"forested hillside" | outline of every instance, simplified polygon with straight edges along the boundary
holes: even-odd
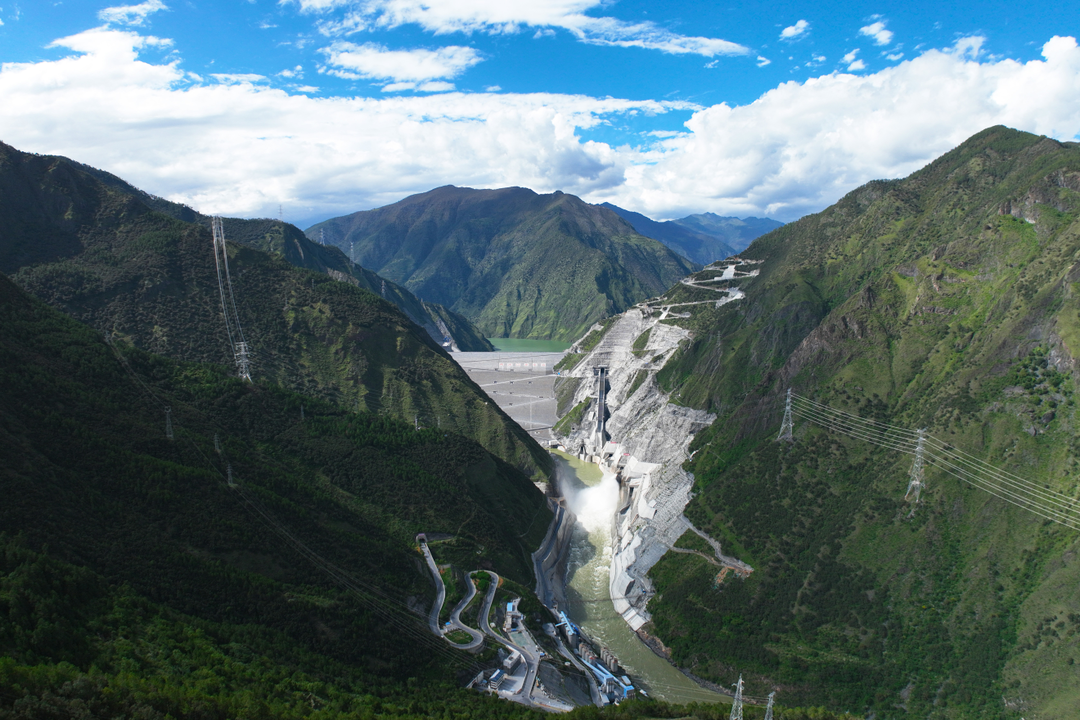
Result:
[[[167,203],[174,216],[150,208],[165,203],[136,192],[117,178],[62,158],[30,155],[0,146],[0,269],[26,290],[85,323],[151,351],[182,360],[234,364],[223,318],[210,232],[191,211]],[[428,335],[391,304],[355,283],[334,281],[328,274],[299,268],[267,252],[229,243],[229,260],[240,319],[254,354],[254,376],[348,407],[450,429],[477,440],[490,451],[531,474],[547,472],[551,459],[523,430],[502,413]],[[245,242],[278,251],[255,222],[236,221],[226,227],[246,230]]]
[[[542,539],[551,512],[529,479],[464,436],[339,407],[260,382],[245,383],[216,366],[180,363],[113,341],[43,305],[0,276],[0,467],[0,656],[0,717],[74,717],[92,706],[94,717],[140,714],[146,717],[326,716],[366,710],[404,718],[457,707],[472,716],[505,716],[519,712],[449,686],[454,669],[469,670],[470,656],[452,653],[426,630],[421,612],[435,596],[413,538],[417,532],[446,532],[485,554],[478,561],[523,584],[532,582],[528,554]]]
[[[607,209],[588,204],[569,194],[539,195],[525,188],[481,190],[448,186],[413,196],[388,206],[325,221],[306,230],[310,238],[319,238],[342,249],[351,260],[405,286],[420,298],[446,306],[470,319],[488,336],[572,341],[599,319],[620,312],[641,299],[660,293],[696,266],[658,242],[637,233],[631,225]]]
[[[759,275],[733,281],[747,296],[737,302],[691,306],[692,317],[676,320],[696,333],[659,375],[680,403],[708,409],[720,416],[692,445],[696,493],[686,512],[694,523],[755,569],[747,580],[724,574],[692,554],[669,554],[653,570],[659,592],[649,605],[657,631],[681,665],[726,686],[742,672],[755,695],[777,687],[780,700],[870,712],[879,718],[1072,718],[1080,702],[1076,663],[1080,658],[1080,531],[1047,518],[1076,518],[1080,503],[1080,424],[1075,395],[1080,356],[1080,147],[999,127],[986,130],[905,180],[870,182],[822,213],[804,218],[757,240],[741,257],[761,261]],[[919,428],[928,433],[924,487],[919,504],[905,500]],[[795,392],[794,442],[776,441],[788,388]],[[676,286],[664,302],[707,300],[708,289]]]

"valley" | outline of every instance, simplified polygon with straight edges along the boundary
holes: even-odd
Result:
[[[1069,719],[1080,698],[1074,678],[1080,654],[1080,450],[1075,392],[1080,362],[1080,146],[994,126],[904,179],[868,183],[825,210],[767,232],[736,254],[701,265],[642,235],[616,212],[562,193],[444,188],[315,226],[304,233],[278,220],[213,220],[71,161],[0,148],[0,374],[0,444],[5,502],[0,509],[0,718],[17,705],[61,716],[88,702],[96,715],[321,717],[386,716],[536,717],[555,710],[585,717],[762,717],[768,701],[777,718]],[[702,229],[730,219],[698,215]]]

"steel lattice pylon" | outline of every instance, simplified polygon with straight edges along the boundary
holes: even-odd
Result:
[[[777,441],[784,440],[788,442],[793,442],[792,394],[790,387],[787,391],[785,409],[782,425]]]
[[[743,688],[744,682],[740,674],[739,678],[729,720],[743,720]]]
[[[924,462],[926,429],[924,428],[917,431],[918,437],[915,452],[915,458],[910,473],[910,479],[908,487],[904,497],[911,500],[917,504],[924,484],[923,480],[924,474]]]

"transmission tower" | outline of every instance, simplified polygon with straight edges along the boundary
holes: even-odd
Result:
[[[729,720],[743,720],[743,680],[740,674],[730,715]]]
[[[230,346],[238,369],[238,376],[250,382],[251,378],[250,348],[244,337],[236,305],[228,263],[228,256],[224,237],[222,219],[215,216],[212,221],[213,245],[222,309]]]
[[[787,391],[785,409],[782,425],[777,441],[785,440],[790,443],[793,442],[792,396],[790,387]]]
[[[221,448],[220,444],[219,435],[215,432],[214,439],[214,444],[216,453],[221,454]]]
[[[248,345],[245,341],[241,341],[236,344],[235,358],[238,369],[238,373],[239,377],[251,382],[250,369],[250,362]]]
[[[775,694],[775,690],[768,695],[768,699],[765,713],[764,720],[773,720],[773,709]]]
[[[165,411],[166,415],[166,435],[167,439],[172,440],[174,439],[174,435],[173,430],[171,419],[171,407],[166,407]]]
[[[231,465],[231,463],[227,463],[227,483],[229,487],[235,487],[236,485],[233,479],[233,475]]]
[[[924,428],[917,431],[918,437],[915,452],[915,458],[910,473],[910,481],[905,496],[905,500],[911,498],[913,503],[917,504],[924,484],[923,480],[924,470],[924,447],[925,443],[926,429]]]

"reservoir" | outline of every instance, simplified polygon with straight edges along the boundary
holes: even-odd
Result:
[[[638,686],[652,697],[679,704],[694,702],[730,702],[729,698],[701,688],[669,663],[651,651],[638,637],[612,606],[609,590],[609,569],[611,557],[611,526],[618,499],[618,487],[613,475],[604,476],[599,467],[561,452],[555,452],[560,487],[569,509],[579,518],[571,540],[566,577],[567,614],[591,638],[609,649]]]

